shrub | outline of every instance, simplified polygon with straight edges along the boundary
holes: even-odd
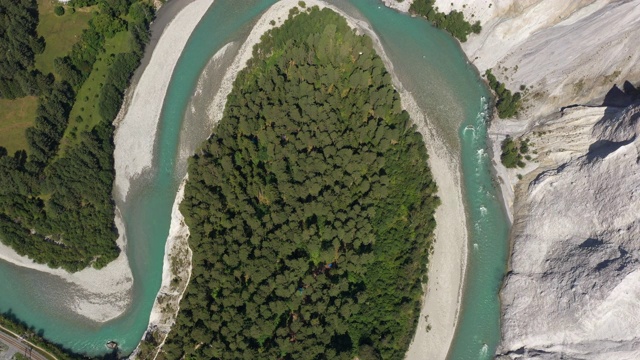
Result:
[[[520,92],[513,93],[508,89],[506,89],[505,84],[498,81],[489,68],[485,73],[490,88],[493,90],[497,97],[496,104],[496,110],[497,108],[499,118],[508,118],[516,116],[521,106],[522,97]]]
[[[529,155],[524,155],[529,152],[530,148],[529,140],[528,138],[524,140],[520,141],[515,140],[508,135],[504,140],[501,145],[502,154],[501,155],[501,161],[505,167],[510,168],[515,168],[517,167],[524,168],[526,165],[523,159],[529,161],[533,158]]]
[[[501,161],[503,165],[507,168],[515,168],[521,161],[522,157],[519,152],[517,144],[509,135],[504,140],[501,145],[502,154],[501,155]]]
[[[59,5],[54,7],[54,12],[57,16],[61,16],[64,15],[65,11],[64,7],[63,7]]]
[[[455,10],[453,10],[447,14],[438,11],[438,7],[434,7],[435,0],[415,0],[410,7],[410,12],[413,14],[421,15],[431,22],[437,28],[445,30],[462,42],[466,41],[469,34],[473,33],[478,34],[481,30],[481,26],[479,21],[472,24],[465,20],[462,12]]]

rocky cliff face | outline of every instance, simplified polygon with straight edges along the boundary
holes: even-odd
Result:
[[[543,359],[640,359],[640,245],[640,138],[640,105],[634,105],[624,108],[602,107],[580,107],[566,110],[563,116],[535,129],[536,133],[547,133],[537,137],[532,133],[528,135],[536,145],[541,166],[527,176],[517,194],[511,267],[502,292],[503,320],[503,340],[499,353],[513,359],[537,357]]]
[[[637,105],[618,107],[628,103],[636,89],[629,83],[640,80],[639,70],[636,66],[640,52],[640,3],[627,1],[532,1],[495,3],[493,17],[487,17],[483,33],[462,47],[480,69],[492,68],[499,79],[516,91],[522,83],[527,86],[523,111],[517,120],[495,120],[491,129],[496,164],[504,184],[503,189],[513,209],[512,253],[509,273],[501,294],[503,311],[501,355],[509,359],[640,359],[640,300],[640,200],[636,188],[640,178],[638,124],[640,109]],[[506,135],[521,139],[530,138],[537,153],[524,169],[506,171],[499,162],[500,143]],[[604,104],[596,107],[577,106],[561,112],[560,108],[577,104]]]

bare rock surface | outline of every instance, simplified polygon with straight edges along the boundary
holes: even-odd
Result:
[[[640,138],[640,104],[623,108],[601,107],[579,107],[566,110],[564,116],[536,129],[548,133],[537,141],[540,167],[528,175],[531,180],[517,195],[511,268],[502,292],[503,309],[502,342],[499,352],[512,359],[536,358],[551,359],[640,359],[640,351],[640,256]]]
[[[573,104],[601,103],[607,93],[615,86],[623,88],[625,81],[640,79],[640,68],[635,65],[640,62],[640,7],[639,1],[619,0],[575,0],[569,1],[547,0],[436,0],[435,5],[440,12],[448,13],[452,10],[462,11],[469,22],[481,21],[482,30],[479,35],[471,34],[466,42],[460,44],[470,60],[482,74],[487,69],[491,69],[498,79],[513,91],[518,91],[521,85],[526,85],[529,90],[525,98],[526,111],[522,112],[520,119],[529,121],[536,120],[558,111],[561,107]],[[386,5],[407,13],[413,0],[383,0]]]
[[[409,0],[400,1],[400,2],[396,0],[382,0],[384,4],[388,7],[395,9],[401,12],[408,12],[410,6],[413,1]]]

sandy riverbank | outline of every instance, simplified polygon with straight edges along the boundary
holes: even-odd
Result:
[[[150,348],[147,353],[142,354],[140,344],[128,358],[133,360],[141,357],[154,359],[164,344],[166,337],[174,324],[179,310],[179,304],[185,292],[191,276],[191,266],[192,252],[188,244],[189,230],[178,208],[184,197],[184,189],[188,176],[185,176],[178,190],[172,209],[172,218],[169,233],[165,247],[165,253],[163,261],[163,270],[162,285],[154,302],[149,321],[149,325],[142,338],[142,342],[153,337],[158,346]]]
[[[163,262],[163,275],[161,288],[154,304],[150,319],[150,324],[157,325],[158,330],[168,332],[173,324],[175,317],[169,321],[162,314],[167,312],[160,308],[167,303],[163,304],[162,297],[173,297],[176,301],[170,301],[171,305],[170,307],[176,310],[188,283],[191,273],[191,262],[192,252],[188,245],[189,230],[184,221],[184,217],[179,210],[179,206],[184,198],[184,191],[185,185],[188,179],[188,174],[183,180],[177,193],[172,209],[172,215],[169,234],[165,247],[165,254]],[[180,286],[174,285],[173,279],[180,279]]]
[[[118,258],[99,271],[91,267],[75,273],[70,273],[61,269],[53,269],[45,265],[36,263],[30,259],[19,255],[12,248],[0,243],[0,259],[7,261],[19,266],[32,269],[59,277],[71,284],[71,289],[68,293],[69,298],[67,304],[76,313],[96,322],[104,322],[115,318],[123,313],[127,308],[130,302],[133,279],[126,252],[126,235],[122,235],[117,239],[117,244],[122,250]],[[124,234],[124,225],[119,213],[116,213],[115,222],[119,233]]]
[[[459,160],[448,152],[444,143],[433,132],[425,115],[420,112],[412,98],[407,98],[403,95],[402,100],[406,107],[413,102],[414,109],[407,109],[418,126],[427,146],[430,167],[439,189],[438,195],[443,202],[435,213],[436,224],[434,248],[429,260],[426,291],[416,332],[412,343],[407,353],[406,360],[445,359],[454,335],[461,304],[463,285],[467,259],[467,229],[461,182]]]
[[[462,192],[461,173],[459,159],[448,150],[445,142],[440,139],[434,131],[434,126],[430,124],[428,117],[418,106],[412,95],[404,89],[398,79],[394,75],[393,80],[396,88],[400,93],[404,108],[408,111],[423,137],[429,154],[429,164],[439,189],[438,195],[443,203],[437,210],[435,215],[437,226],[435,232],[436,241],[429,260],[426,289],[418,324],[415,335],[406,355],[406,360],[445,359],[454,336],[461,304],[468,250],[466,216]],[[366,33],[373,38],[378,52],[383,58],[390,73],[394,74],[393,66],[385,54],[377,37],[370,28]],[[407,12],[411,2],[407,1],[398,4],[395,0],[384,1],[386,5],[402,12]]]
[[[179,305],[188,284],[191,274],[191,261],[192,253],[188,244],[189,230],[178,208],[184,197],[184,188],[189,175],[186,175],[180,185],[172,208],[170,230],[165,246],[161,287],[156,297],[150,314],[148,327],[142,338],[143,342],[152,336],[157,346],[138,346],[129,358],[133,359],[140,358],[153,358],[158,351],[163,345],[167,335],[174,323],[179,309]],[[219,50],[212,58],[201,75],[193,98],[205,96],[202,89],[206,86],[201,82],[210,80],[210,72],[225,71],[219,69],[220,63],[234,43],[228,43]],[[179,157],[177,163],[179,167],[186,166],[187,160],[193,153],[195,147],[199,146],[199,142],[189,141],[181,138]],[[187,124],[186,129],[195,124]],[[211,128],[207,127],[207,132],[211,132]],[[204,117],[198,116],[199,121]],[[155,354],[150,357],[149,353]]]
[[[116,177],[115,185],[117,194],[121,200],[125,200],[132,179],[140,175],[146,170],[151,169],[153,161],[153,153],[159,121],[165,96],[175,67],[182,52],[192,32],[214,0],[198,0],[186,6],[168,25],[163,32],[154,50],[148,65],[138,81],[134,92],[125,115],[118,123],[114,139],[115,145],[114,157],[115,161]]]

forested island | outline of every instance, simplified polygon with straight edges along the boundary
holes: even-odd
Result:
[[[115,208],[111,195],[114,180],[113,155],[113,121],[120,107],[125,89],[133,72],[138,65],[149,37],[149,25],[154,15],[154,8],[147,0],[73,0],[66,6],[67,10],[40,14],[35,0],[0,0],[0,35],[4,48],[0,53],[0,99],[7,108],[14,102],[33,99],[34,114],[22,120],[33,124],[24,131],[15,127],[7,127],[13,139],[21,139],[8,151],[9,145],[0,143],[0,241],[37,262],[75,272],[88,266],[101,268],[116,258],[120,251],[115,241],[118,235],[114,223]],[[64,21],[70,21],[67,32],[78,31],[78,36],[70,38],[63,33],[37,33],[38,26],[52,26],[62,14]],[[55,55],[71,39],[77,40],[67,52]],[[14,121],[3,116],[2,122]],[[42,2],[42,6],[52,6],[47,2]],[[41,69],[51,70],[45,75]]]
[[[391,77],[368,37],[357,35],[338,14],[325,8],[301,12],[295,7],[286,23],[267,32],[254,50],[252,59],[236,79],[221,121],[207,142],[190,161],[184,199],[180,208],[190,229],[189,243],[193,251],[193,268],[190,284],[181,302],[179,316],[158,358],[247,359],[402,359],[412,339],[417,323],[428,255],[435,226],[434,211],[439,204],[422,137],[417,133],[391,82]]]

